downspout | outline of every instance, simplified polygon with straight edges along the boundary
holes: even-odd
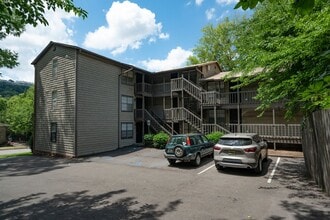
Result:
[[[74,134],[75,139],[74,142],[74,151],[75,157],[78,157],[78,149],[77,142],[78,138],[77,129],[77,114],[78,110],[77,97],[78,97],[77,93],[78,89],[77,90],[78,82],[78,67],[79,69],[78,61],[79,61],[78,57],[79,57],[78,55],[81,50],[79,49],[80,50],[76,50],[76,55],[75,72],[75,105],[74,116],[75,120],[74,125],[75,126],[74,131],[75,129]]]
[[[37,107],[36,103],[37,99],[36,100],[37,92],[37,79],[36,75],[37,75],[36,65],[34,64],[35,71],[34,82],[35,82],[34,85],[34,107],[33,124],[33,145],[31,147],[32,153],[34,153],[36,140],[36,105]]]
[[[118,148],[116,149],[119,149],[121,145],[120,141],[121,139],[120,140],[121,132],[121,121],[120,117],[121,113],[121,92],[120,88],[121,82],[121,75],[133,70],[134,68],[132,67],[127,70],[123,71],[123,68],[121,68],[120,74],[118,76],[118,136],[117,134],[118,138]]]

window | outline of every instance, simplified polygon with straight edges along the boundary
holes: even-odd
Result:
[[[55,77],[57,76],[58,66],[58,60],[57,59],[53,59],[52,64],[52,76]]]
[[[51,123],[50,134],[50,140],[52,143],[56,143],[57,141],[57,123]]]
[[[121,123],[121,139],[126,139],[133,138],[133,123]]]
[[[128,72],[128,73],[122,75],[121,78],[121,83],[125,85],[130,85],[130,86],[134,85],[134,77],[132,72]]]
[[[52,109],[54,110],[57,104],[57,91],[53,91],[52,94]]]
[[[122,96],[121,101],[121,110],[125,112],[132,112],[133,110],[133,97],[127,96]]]

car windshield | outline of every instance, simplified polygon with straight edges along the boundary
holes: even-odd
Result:
[[[252,144],[252,140],[248,138],[222,138],[219,140],[219,144],[230,146],[243,146],[250,145]]]
[[[174,136],[174,138],[173,136],[169,142],[169,144],[174,144],[174,145],[178,144],[182,145],[186,145],[186,137],[182,136]]]

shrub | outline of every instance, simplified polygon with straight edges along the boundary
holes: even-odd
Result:
[[[145,134],[144,137],[144,142],[145,146],[152,146],[153,144],[153,140],[154,134]]]
[[[214,132],[212,133],[211,133],[205,136],[210,140],[208,141],[210,141],[214,143],[217,143],[219,140],[224,134],[221,132]]]
[[[153,141],[153,145],[155,148],[164,149],[167,142],[169,138],[169,135],[168,135],[162,131],[161,132],[155,135],[154,134]]]

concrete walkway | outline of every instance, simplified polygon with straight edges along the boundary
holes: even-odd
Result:
[[[14,146],[6,147],[0,147],[0,155],[9,155],[13,154],[26,153],[31,152],[31,150],[28,146],[21,144],[16,144],[15,142]]]

